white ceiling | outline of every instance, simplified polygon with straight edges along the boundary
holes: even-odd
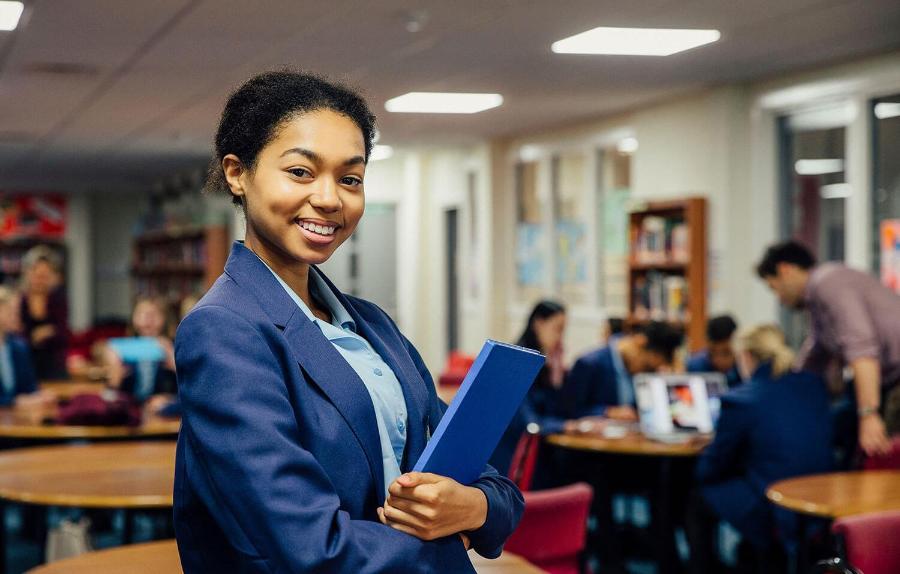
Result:
[[[551,2],[504,0],[402,1],[194,0],[31,0],[18,31],[0,34],[0,190],[140,187],[204,163],[223,101],[230,89],[255,72],[287,65],[325,73],[363,88],[378,115],[385,144],[461,141],[509,135],[618,111],[708,85],[747,80],[900,48],[900,3],[895,0],[570,0]],[[601,25],[703,28],[720,28],[723,40],[715,44],[666,58],[554,55],[548,49],[552,41]],[[491,91],[505,95],[503,107],[471,116],[431,116],[387,114],[382,106],[386,99],[413,90]],[[406,31],[411,18],[423,23],[420,32]]]

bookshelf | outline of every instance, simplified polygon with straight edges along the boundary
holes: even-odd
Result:
[[[668,322],[684,329],[689,350],[694,353],[705,346],[707,275],[706,200],[702,198],[689,198],[681,200],[649,202],[632,211],[629,216],[629,252],[628,261],[629,323],[641,324],[652,320]]]
[[[135,237],[133,245],[133,265],[131,270],[134,281],[134,297],[149,296],[160,297],[168,301],[176,315],[182,300],[189,296],[203,294],[223,272],[229,249],[229,239],[226,225],[225,226],[190,227],[148,232]]]
[[[63,276],[65,276],[67,251],[65,245],[61,239],[27,236],[29,237],[8,238],[0,239],[0,275],[4,284],[18,288],[22,273],[22,261],[26,253],[32,248],[39,245],[47,246],[59,256],[62,267]]]

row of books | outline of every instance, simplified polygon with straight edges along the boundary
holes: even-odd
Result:
[[[689,240],[687,226],[682,218],[669,218],[658,216],[648,216],[643,218],[632,248],[632,254],[637,262],[646,264],[674,262],[679,263],[686,263],[689,258]]]
[[[656,321],[685,322],[689,321],[687,283],[684,276],[652,271],[644,275],[636,277],[633,282],[633,317],[640,321],[651,320]]]
[[[187,240],[141,245],[137,251],[137,259],[136,264],[140,267],[158,267],[163,268],[192,266],[201,267],[205,265],[207,260],[206,245],[205,239],[201,237]]]
[[[10,276],[19,275],[22,270],[22,261],[27,252],[36,244],[25,244],[23,245],[17,244],[15,245],[6,245],[0,246],[0,271],[3,275]],[[64,258],[64,251],[60,248],[48,243],[46,245],[53,247],[60,257]]]

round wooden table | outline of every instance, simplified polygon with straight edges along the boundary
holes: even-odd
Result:
[[[39,505],[87,508],[162,508],[172,506],[175,456],[175,442],[131,442],[107,444],[72,445],[23,448],[0,453],[0,498],[8,501]]]
[[[900,509],[900,470],[877,471],[841,472],[792,478],[774,483],[767,490],[767,498],[777,505],[799,513],[832,519],[859,514]]]
[[[95,552],[41,566],[29,571],[29,574],[178,574],[182,572],[175,542],[168,540],[128,546],[114,549]],[[469,553],[476,570],[479,574],[540,574],[544,572],[518,556],[507,553],[495,560],[487,560],[473,553]]]
[[[178,434],[180,427],[180,419],[166,418],[155,416],[146,416],[140,425],[135,427],[121,426],[94,426],[42,424],[31,419],[24,413],[9,407],[0,407],[0,438],[37,440],[110,439],[149,437],[171,437]]]
[[[561,447],[574,450],[625,455],[664,457],[697,457],[712,440],[707,437],[699,437],[688,442],[680,443],[666,443],[652,440],[639,433],[633,433],[620,438],[608,438],[598,434],[554,434],[547,437],[546,442]]]

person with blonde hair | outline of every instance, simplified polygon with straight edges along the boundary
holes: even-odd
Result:
[[[22,267],[23,275],[20,313],[23,330],[29,344],[36,373],[39,380],[68,378],[66,359],[69,339],[68,312],[68,305],[65,293],[62,288],[62,260],[58,253],[48,246],[40,245],[29,250],[23,258]]]
[[[725,521],[732,525],[757,555],[776,565],[779,546],[772,532],[793,533],[792,515],[775,510],[766,500],[765,492],[770,483],[790,477],[829,471],[833,466],[831,447],[832,425],[826,388],[819,376],[810,373],[791,371],[795,353],[786,344],[783,332],[776,325],[760,325],[742,334],[738,340],[738,360],[747,382],[722,397],[722,409],[714,440],[701,456],[696,467],[697,488],[689,504],[686,530],[691,548],[691,567],[693,572],[713,572],[717,558],[715,543],[718,521]]]
[[[6,287],[0,286],[0,406],[8,406],[15,403],[19,396],[37,391],[37,383],[27,343],[21,338],[15,334],[17,324],[16,295],[13,291]]]

